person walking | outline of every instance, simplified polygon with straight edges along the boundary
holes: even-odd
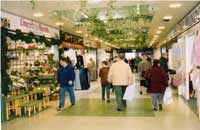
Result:
[[[147,70],[151,67],[151,63],[147,60],[147,57],[144,53],[142,56],[142,60],[138,65],[138,71],[140,75],[140,87],[141,85],[140,92],[141,96],[143,94],[142,90],[142,86],[143,88],[145,86],[145,82],[144,75]]]
[[[153,110],[156,111],[158,110],[158,106],[160,111],[161,110],[163,109],[163,108],[162,104],[163,98],[164,93],[166,88],[168,85],[167,75],[164,70],[165,69],[162,69],[159,65],[159,60],[155,59],[153,62],[153,66],[145,73],[145,78],[148,82],[149,81],[150,86],[149,87],[147,90],[147,93],[150,93],[152,97]]]
[[[163,53],[161,58],[160,59],[160,67],[163,68],[166,73],[168,73],[169,69],[168,64],[168,57],[167,53]]]
[[[90,81],[95,81],[96,79],[96,65],[95,61],[91,58],[90,57],[89,62],[87,66],[89,73]]]
[[[125,55],[121,53],[119,55],[118,53],[119,60],[118,58],[117,62],[113,63],[110,68],[108,75],[108,80],[113,86],[115,91],[117,106],[117,110],[120,111],[124,110],[126,107],[126,102],[123,98],[126,88],[128,85],[132,84],[133,80],[132,73],[130,66],[126,63],[124,61]]]
[[[109,65],[107,61],[104,61],[102,62],[103,66],[100,70],[99,72],[99,76],[101,79],[102,94],[102,100],[105,100],[105,92],[106,90],[106,94],[107,102],[110,102],[110,84],[107,79],[108,79],[109,67]]]
[[[60,96],[59,107],[56,109],[61,110],[64,108],[65,102],[66,91],[68,91],[70,96],[70,101],[72,106],[75,105],[75,97],[73,85],[73,81],[75,80],[75,74],[74,69],[71,65],[71,62],[69,58],[65,58],[63,56],[60,60],[60,66],[58,70],[58,82],[60,85]]]

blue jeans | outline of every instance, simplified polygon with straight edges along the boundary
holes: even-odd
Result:
[[[61,87],[60,90],[60,99],[59,108],[63,108],[65,104],[66,91],[68,91],[70,97],[70,101],[72,105],[75,104],[75,96],[73,87]]]
[[[158,107],[158,105],[162,105],[163,98],[163,94],[161,93],[153,93],[151,94],[152,98],[152,103],[154,108],[157,109]]]
[[[125,91],[127,86],[116,85],[112,86],[114,87],[116,98],[117,105],[117,109],[125,109],[126,107],[126,100],[123,100],[123,95],[124,97]]]

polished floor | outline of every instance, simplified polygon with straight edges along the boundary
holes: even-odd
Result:
[[[173,104],[164,107],[163,111],[154,112],[150,109],[149,105],[151,101],[149,95],[145,94],[141,96],[138,93],[138,98],[128,103],[127,112],[118,113],[115,108],[114,94],[112,92],[112,97],[113,99],[110,104],[101,101],[100,98],[101,95],[100,90],[100,84],[97,82],[93,82],[90,90],[86,91],[76,91],[77,103],[74,108],[69,106],[69,101],[67,96],[66,105],[66,109],[60,112],[56,111],[58,101],[51,102],[49,108],[46,110],[31,117],[27,117],[17,118],[13,120],[2,123],[2,130],[200,130],[200,121],[196,115],[190,109],[184,102],[183,99],[178,97],[174,95],[174,100]],[[135,83],[136,87],[140,86],[136,75],[134,75],[135,79]]]

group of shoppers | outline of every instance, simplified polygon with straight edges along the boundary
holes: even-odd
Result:
[[[140,82],[141,88],[143,87],[147,87],[145,82],[149,82],[148,83],[147,93],[150,93],[152,97],[152,102],[154,112],[155,111],[164,109],[163,108],[162,104],[163,98],[163,97],[166,87],[168,87],[168,65],[167,54],[163,54],[160,60],[155,59],[154,61],[153,59],[153,65],[151,62],[145,54],[142,54],[141,60],[138,64],[137,68],[140,76]],[[110,93],[109,91],[111,83],[114,88],[116,97],[117,106],[117,110],[120,111],[124,110],[126,107],[126,102],[123,98],[127,86],[132,84],[133,83],[133,79],[131,69],[128,63],[126,63],[124,54],[120,54],[119,53],[118,58],[119,59],[115,58],[114,63],[110,66],[110,70],[107,61],[103,61],[103,66],[100,70],[100,74],[99,75],[101,79],[102,89],[102,99],[105,100],[105,89],[107,93],[107,101],[110,102]],[[142,89],[140,89],[140,94],[143,94]]]
[[[99,75],[101,79],[102,91],[102,100],[107,100],[105,101],[110,102],[110,90],[111,84],[113,87],[115,92],[117,105],[117,110],[119,111],[123,111],[126,107],[126,101],[124,100],[123,99],[127,86],[133,84],[133,76],[131,68],[128,63],[125,62],[125,55],[119,52],[118,56],[113,59],[112,63],[107,62],[109,61],[104,61],[102,62],[103,66],[99,71]],[[162,110],[162,101],[165,90],[168,85],[168,78],[167,73],[168,69],[167,60],[167,56],[164,54],[160,60],[160,61],[156,59],[154,61],[153,59],[153,64],[147,60],[147,56],[144,54],[142,55],[142,59],[143,60],[138,63],[138,71],[140,75],[141,79],[141,83],[140,81],[141,86],[145,86],[145,81],[149,81],[149,85],[147,89],[147,92],[151,94],[152,98],[153,109],[156,111],[157,109]],[[75,78],[74,68],[72,66],[69,58],[61,58],[60,62],[60,66],[58,70],[58,81],[60,84],[60,95],[61,93],[60,100],[58,110],[62,110],[64,108],[65,96],[65,92],[68,91],[70,96],[70,101],[72,106],[75,105],[75,97],[73,87],[73,82]],[[142,90],[140,92],[142,95]]]

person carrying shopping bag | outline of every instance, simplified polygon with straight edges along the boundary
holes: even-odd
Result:
[[[144,54],[142,54],[142,60],[143,61],[139,62],[138,67],[138,71],[140,75],[140,87],[141,85],[140,92],[141,96],[143,94],[142,89],[142,87],[146,87],[145,84],[144,74],[145,74],[147,70],[151,67],[151,63],[147,60],[147,56]]]
[[[108,80],[113,86],[115,91],[117,106],[117,111],[121,111],[125,109],[126,107],[126,101],[124,100],[123,99],[124,94],[127,86],[132,84],[133,82],[133,77],[132,72],[130,66],[126,63],[124,61],[125,55],[121,53],[119,55],[118,53],[119,60],[118,58],[117,62],[113,63],[111,67],[110,68],[108,76]]]
[[[156,111],[157,111],[159,107],[159,110],[162,110],[163,108],[162,104],[163,102],[163,96],[165,92],[166,88],[168,85],[168,80],[166,72],[159,66],[159,60],[155,59],[153,62],[153,66],[145,73],[145,76],[144,76],[147,81],[149,81],[149,85],[150,84],[148,88],[147,89],[147,93],[150,93],[152,97],[153,110]]]

